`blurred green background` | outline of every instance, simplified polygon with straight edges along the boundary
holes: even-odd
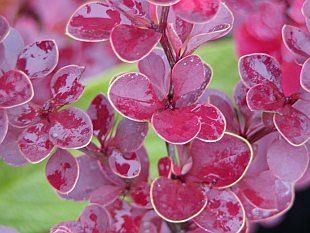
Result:
[[[14,227],[22,233],[45,233],[49,232],[50,227],[61,221],[70,220],[75,220],[79,215],[83,208],[88,203],[80,203],[60,199],[54,192],[45,179],[45,174],[44,170],[46,161],[36,165],[29,165],[19,168],[9,167],[0,161],[0,225],[4,225]],[[197,52],[207,63],[211,65],[214,71],[213,79],[210,87],[224,91],[231,97],[234,84],[239,80],[237,68],[237,60],[235,56],[234,47],[233,43],[231,39],[225,39],[220,41],[210,43],[202,48]],[[89,84],[81,100],[74,105],[86,109],[91,100],[100,92],[106,93],[110,79],[119,73],[136,70],[136,66],[131,64],[122,64],[107,72],[99,78]],[[154,178],[156,173],[157,160],[161,157],[166,155],[164,143],[151,130],[146,140],[146,147],[149,153],[151,164],[151,173]]]

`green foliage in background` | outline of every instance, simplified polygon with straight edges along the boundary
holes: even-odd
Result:
[[[13,227],[17,229],[22,233],[48,233],[51,226],[61,221],[76,219],[83,208],[88,203],[78,203],[60,199],[46,182],[44,169],[46,162],[36,165],[29,165],[19,168],[9,167],[0,161],[0,225],[4,225]],[[197,52],[207,63],[211,65],[214,71],[213,79],[210,88],[215,88],[224,91],[231,97],[234,84],[238,81],[237,62],[234,54],[234,50],[232,41],[228,39],[217,42],[211,43]],[[136,70],[135,65],[123,64],[108,72],[101,77],[91,82],[88,86],[81,100],[74,105],[86,109],[91,100],[100,92],[106,93],[110,79],[119,73]],[[151,164],[151,173],[154,178],[156,173],[157,160],[161,157],[166,155],[164,143],[151,130],[146,140],[146,147],[149,153]]]

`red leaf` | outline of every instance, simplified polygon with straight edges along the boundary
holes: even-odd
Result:
[[[248,168],[252,159],[253,153],[251,146],[246,140],[232,133],[226,133],[222,139],[216,142],[210,143],[206,143],[199,140],[194,140],[191,147],[190,153],[193,160],[193,164],[191,169],[186,176],[186,179],[195,182],[211,185],[215,188],[224,188],[232,186],[242,178]]]
[[[152,118],[152,124],[155,131],[158,135],[166,141],[175,144],[185,144],[190,141],[197,136],[200,131],[201,127],[200,121],[193,111],[193,107],[189,106],[190,107],[185,107],[178,109],[172,110],[168,109],[161,112],[155,113]]]
[[[154,31],[156,30],[139,28],[134,26],[128,25],[118,25],[112,30],[111,35],[111,43],[112,47],[119,59],[125,62],[135,62],[140,60],[147,56],[155,47],[159,42],[161,38],[161,34]]]
[[[117,111],[118,111],[123,115],[128,118],[137,121],[146,121],[150,120],[153,114],[158,110],[164,108],[163,104],[158,98],[156,94],[158,91],[156,87],[152,85],[151,81],[145,76],[141,74],[137,73],[128,73],[119,76],[112,82],[109,89],[108,94],[110,101]]]
[[[304,31],[301,29],[293,26],[285,25],[282,30],[283,40],[287,48],[292,52],[297,55],[302,57],[304,61],[305,60],[310,57],[310,36],[309,32]]]
[[[10,28],[9,24],[5,17],[1,16],[0,17],[0,42],[1,42],[8,36]]]
[[[271,111],[277,111],[281,109],[284,106],[285,102],[285,97],[277,88],[273,83],[268,83],[264,84],[259,84],[250,88],[247,94],[246,98],[248,106],[252,111],[256,110]]]
[[[149,171],[150,167],[148,155],[146,150],[144,146],[142,146],[135,152],[141,164],[141,170],[138,177],[134,178],[133,183],[146,182],[148,181],[149,175]]]
[[[143,122],[135,122],[128,119],[123,119],[118,125],[115,135],[113,139],[112,144],[113,145],[121,151],[124,152],[133,152],[140,148],[141,147],[148,132],[148,124]]]
[[[274,58],[269,55],[260,53],[262,54],[252,54],[243,56],[239,60],[239,72],[242,80],[247,87],[251,87],[260,84],[266,84],[271,82],[280,90],[282,90],[281,82],[282,78],[281,69],[279,64]]]
[[[198,138],[204,141],[216,141],[220,140],[223,136],[226,129],[226,121],[224,116],[216,107],[212,105],[205,104],[203,105],[198,105],[191,111],[195,112],[196,116],[198,116],[199,120],[201,123],[201,129],[197,137]]]
[[[164,6],[169,6],[174,4],[180,1],[181,0],[148,0],[149,2],[157,5]]]
[[[83,147],[87,145],[91,141],[92,135],[92,126],[91,121],[87,114],[83,112],[83,111],[79,109],[74,107],[69,108],[64,110],[50,114],[51,127],[49,133],[50,140],[58,147],[65,149],[74,149]]]
[[[139,61],[138,66],[140,72],[149,78],[153,85],[157,87],[160,91],[160,96],[158,97],[165,98],[169,91],[170,79],[170,75],[171,71],[170,66],[166,58],[163,50],[161,49],[154,49],[148,56],[143,59]]]
[[[114,111],[108,100],[105,96],[104,94],[98,94],[92,101],[90,105],[87,110],[87,113],[92,121],[93,127],[93,134],[98,138],[101,143],[105,140],[108,133],[109,133],[113,126],[114,122]]]
[[[141,164],[139,159],[136,154],[137,153],[125,153],[123,154],[119,151],[115,149],[115,151],[114,149],[109,157],[109,163],[110,167],[115,174],[123,178],[134,178],[138,176],[141,170]]]
[[[90,197],[90,203],[97,204],[102,206],[106,206],[111,204],[118,199],[122,192],[122,187],[111,185],[103,185],[92,193]]]
[[[172,165],[172,161],[170,157],[165,157],[161,158],[158,162],[158,170],[159,176],[161,176],[169,178],[171,174]]]
[[[190,55],[180,60],[173,68],[171,78],[173,86],[174,92],[173,98],[176,103],[178,107],[192,104],[202,95],[210,81],[212,76],[212,71],[209,66],[205,66],[199,56],[195,55]]]
[[[293,183],[300,179],[306,171],[309,163],[309,157],[307,148],[304,146],[295,147],[283,140],[276,140],[268,147],[267,160],[270,169],[274,175],[283,181]]]
[[[28,126],[32,123],[33,123],[35,119],[39,116],[39,113],[36,105],[30,103],[26,103],[26,104],[21,105],[13,108],[7,109],[7,112],[10,124],[15,127],[20,128],[24,128]]]
[[[55,188],[58,192],[63,193],[68,193],[73,190],[74,187],[77,181],[79,174],[79,169],[78,164],[75,158],[69,153],[64,150],[62,150],[58,149],[49,159],[46,165],[46,175],[47,179],[54,189]]]
[[[43,77],[49,74],[53,71],[56,66],[58,62],[58,49],[55,41],[51,40],[45,40],[41,41],[38,41],[34,43],[30,44],[24,48],[23,52],[19,55],[16,66],[18,69],[23,71],[32,78],[38,78]]]
[[[106,3],[97,1],[98,2],[90,2],[83,5],[76,10],[71,17],[67,25],[66,31],[68,35],[77,40],[86,41],[96,42],[101,41],[108,40],[112,29],[119,24],[125,20],[123,16],[112,6]]]
[[[149,209],[152,209],[152,207],[150,199],[150,187],[148,183],[144,182],[139,182],[131,187],[130,192],[130,196],[133,201],[132,205],[137,207]]]
[[[295,146],[299,146],[303,144],[308,140],[309,140],[310,134],[310,120],[306,115],[292,107],[288,106],[280,113],[282,114],[275,114],[274,119],[274,123],[276,127],[283,137],[290,143]]]
[[[9,71],[4,73],[0,78],[0,108],[9,108],[21,105],[31,100],[34,94],[33,88],[31,82],[27,76],[22,72],[17,70],[11,70]]]
[[[245,223],[245,213],[242,205],[240,201],[236,195],[232,191],[226,190],[221,191],[217,190],[210,190],[207,194],[208,200],[209,200],[207,205],[203,212],[193,219],[196,224],[207,232],[219,232],[223,233],[227,232],[232,233],[239,232],[243,227]]]
[[[109,233],[111,228],[111,218],[109,214],[106,209],[98,205],[88,205],[83,211],[79,219],[80,222],[84,230],[83,232],[90,233]]]
[[[53,144],[52,143],[49,139],[49,135],[48,135],[50,127],[48,122],[46,121],[41,121],[27,128],[20,136],[18,140],[18,145],[22,153],[25,157],[30,163],[38,163],[45,159],[47,157],[48,157],[51,152],[53,148]]]
[[[194,23],[202,23],[210,20],[215,16],[219,9],[220,4],[220,0],[183,0],[173,6],[173,8],[177,15],[183,19],[189,22]]]
[[[4,109],[0,109],[0,146],[1,144],[5,138],[8,131],[8,117],[6,111]]]
[[[83,92],[85,87],[84,86],[80,81],[81,81],[81,77],[85,69],[86,68],[74,65],[70,65],[62,68],[57,71],[53,76],[50,83],[53,99],[55,105],[60,106],[72,103],[78,100],[81,96]]]
[[[152,204],[155,210],[159,216],[163,218],[167,221],[175,223],[186,222],[200,214],[203,210],[207,204],[207,200],[204,189],[200,185],[192,183],[182,183],[177,180],[171,180],[164,177],[160,177],[154,180],[151,186],[151,198]]]
[[[20,130],[12,127],[9,127],[6,136],[0,145],[0,159],[4,161],[6,163],[11,166],[22,166],[28,163],[27,162],[27,161],[21,153],[18,147],[17,141],[19,136],[21,132]],[[1,123],[1,118],[0,121]]]
[[[79,176],[76,184],[73,190],[67,194],[65,195],[60,194],[62,195],[60,196],[67,199],[71,199],[77,201],[83,201],[88,200],[92,192],[97,189],[103,185],[107,185],[111,183],[106,179],[104,175],[100,169],[98,162],[98,160],[87,155],[83,155],[78,157],[77,156],[77,160],[79,169]]]
[[[304,63],[301,73],[301,79],[300,77],[301,81],[299,82],[301,82],[301,86],[308,92],[310,92],[310,59],[309,59]]]

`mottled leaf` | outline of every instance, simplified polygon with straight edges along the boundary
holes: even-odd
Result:
[[[122,187],[118,186],[110,185],[102,185],[101,187],[97,189],[93,192],[92,193],[90,197],[90,203],[97,204],[102,206],[106,206],[111,204],[118,199],[122,192]]]
[[[33,104],[29,103],[27,103],[16,107],[7,109],[8,118],[11,125],[18,128],[24,128],[30,125],[35,119],[39,114],[37,107]]]

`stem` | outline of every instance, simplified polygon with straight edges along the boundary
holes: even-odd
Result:
[[[271,133],[276,131],[276,128],[274,127],[266,128],[268,127],[262,127],[261,129],[257,131],[253,134],[248,136],[248,141],[252,144],[256,142],[265,136]]]
[[[177,156],[175,151],[175,147],[174,145],[167,142],[165,142],[167,151],[168,152],[168,156],[172,159],[174,165],[178,164],[178,161]]]
[[[84,153],[101,161],[102,161],[107,157],[102,153],[101,153],[97,146],[92,142],[90,142],[90,144],[85,147],[78,149],[80,151]]]

